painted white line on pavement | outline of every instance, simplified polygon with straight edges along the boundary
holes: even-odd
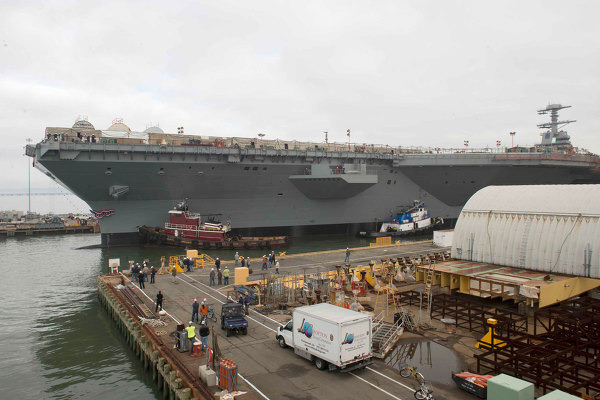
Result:
[[[380,375],[385,378],[393,382],[410,390],[410,391],[414,391],[414,389],[406,385],[405,385],[398,381],[382,373],[375,370],[370,367],[368,367],[364,368]]]
[[[132,281],[121,272],[119,273],[127,280],[132,283],[133,287],[137,289],[147,298],[153,303],[155,304],[154,300],[153,300],[142,290],[134,284],[133,283]],[[174,320],[177,324],[181,324],[181,322],[177,320],[174,316],[169,313],[162,307],[162,310],[164,310],[168,316]]]
[[[195,282],[206,287],[211,290],[224,297],[226,297],[226,295],[211,287],[189,276],[185,275],[183,275]],[[275,323],[280,327],[281,323],[275,320],[256,311],[252,309],[248,310],[254,312],[257,314],[261,317],[268,319]]]
[[[198,290],[222,304],[224,304],[224,302],[218,299],[207,292],[178,277],[183,282]],[[249,316],[247,316],[248,318],[261,325],[267,329],[271,331],[276,332],[276,330],[269,327]]]
[[[270,400],[270,399],[253,384],[239,373],[238,372],[238,376],[242,379],[265,399]]]
[[[390,393],[370,382],[358,376],[351,372],[349,372],[347,373],[362,381],[366,383],[372,387],[386,394],[394,399],[399,400],[404,400]]]

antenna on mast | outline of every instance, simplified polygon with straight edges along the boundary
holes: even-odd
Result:
[[[566,108],[570,108],[572,106],[564,106],[560,104],[550,104],[544,109],[537,111],[538,115],[543,115],[550,114],[551,121],[548,123],[538,124],[537,127],[541,129],[546,129],[548,130],[539,134],[542,136],[541,146],[555,146],[558,148],[571,148],[570,137],[567,132],[560,129],[566,125],[577,121],[574,120],[558,121],[558,111]]]

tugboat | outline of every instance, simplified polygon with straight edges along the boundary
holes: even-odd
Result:
[[[248,249],[254,248],[269,249],[275,249],[288,247],[288,236],[256,237],[231,236],[231,223],[223,224],[218,221],[218,215],[202,215],[190,212],[186,200],[176,204],[173,210],[168,210],[169,220],[163,228],[143,226],[138,229],[143,242],[147,244],[206,249],[218,249],[222,248],[239,249],[243,248]]]
[[[429,212],[427,208],[422,201],[415,200],[411,206],[404,207],[398,212],[393,220],[383,222],[379,231],[359,232],[359,236],[364,237],[399,236],[421,233],[432,230],[434,226],[443,223],[443,219],[430,217]]]

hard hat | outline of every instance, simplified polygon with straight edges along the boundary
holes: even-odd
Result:
[[[203,320],[202,319],[201,325],[205,325],[207,323]]]
[[[197,302],[197,299],[194,299],[194,302]]]
[[[205,298],[202,300],[205,302],[208,300]]]
[[[193,321],[191,321],[190,320],[189,325],[192,325],[193,323]]]

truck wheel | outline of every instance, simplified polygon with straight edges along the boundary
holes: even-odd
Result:
[[[316,358],[315,361],[315,365],[317,369],[322,370],[326,368],[327,366],[327,362],[319,358]]]
[[[286,348],[286,344],[285,340],[281,335],[278,340],[278,342],[281,348]]]
[[[242,329],[242,333],[243,335],[247,335],[247,327],[243,327]]]
[[[229,337],[231,333],[229,329],[227,329],[226,332],[226,337]]]

